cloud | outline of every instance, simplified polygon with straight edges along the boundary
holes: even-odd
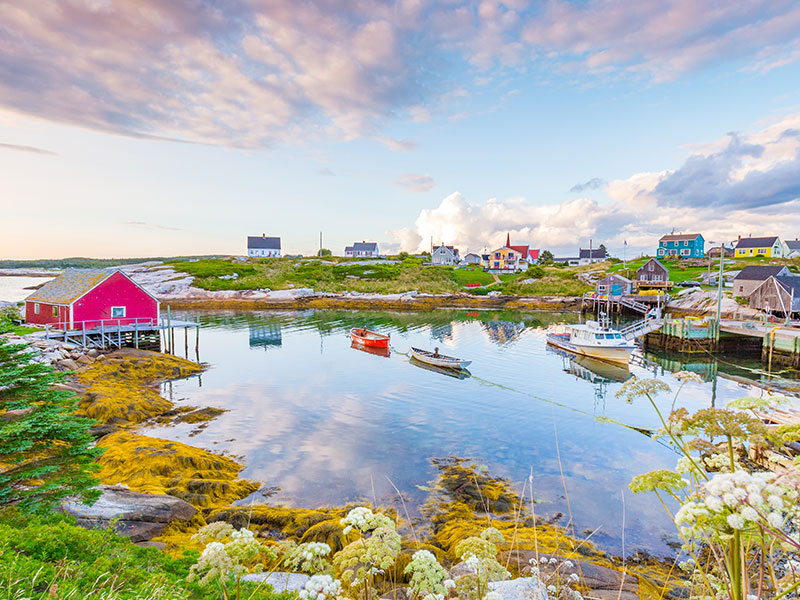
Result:
[[[429,175],[422,175],[408,174],[408,173],[400,176],[394,183],[415,192],[428,192],[436,186],[435,180]]]
[[[595,177],[589,180],[584,183],[579,183],[573,186],[569,191],[573,193],[580,193],[586,190],[593,190],[598,189],[606,185],[606,181],[604,179]]]
[[[0,143],[0,149],[4,149],[18,151],[33,153],[44,155],[54,156],[58,156],[58,154],[54,152],[47,150],[35,147],[25,145],[21,145],[5,143]]]
[[[121,224],[126,226],[144,229],[153,230],[179,231],[183,230],[180,228],[162,225],[153,224],[141,221],[126,221],[121,223]]]
[[[500,200],[493,198],[477,204],[470,203],[458,191],[443,198],[437,207],[421,210],[413,227],[391,232],[401,250],[423,251],[430,238],[458,246],[464,252],[498,247],[509,233],[513,243],[527,244],[561,253],[575,254],[579,247],[587,247],[591,237],[595,245],[604,244],[619,256],[626,241],[629,257],[635,252],[652,252],[659,237],[668,231],[701,232],[707,240],[730,241],[741,235],[779,235],[793,240],[800,229],[800,138],[792,132],[800,129],[800,114],[787,116],[755,132],[728,136],[696,149],[678,169],[634,174],[626,179],[609,181],[604,190],[611,202],[599,203],[591,197],[576,198],[559,203],[535,204],[519,197]]]
[[[381,136],[376,138],[381,144],[394,151],[405,151],[403,152],[411,151],[417,148],[417,144],[415,142],[406,140],[400,140],[388,137]]]
[[[319,168],[318,174],[324,176],[334,176],[334,172],[329,168],[328,167],[324,167],[320,169]]]

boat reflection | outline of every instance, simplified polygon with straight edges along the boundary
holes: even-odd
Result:
[[[390,357],[391,353],[390,348],[386,348],[365,346],[354,341],[351,344],[351,348],[370,354],[386,358]]]
[[[282,337],[281,324],[276,322],[267,324],[253,324],[249,325],[249,345],[250,349],[261,348],[267,349],[282,346]]]
[[[462,380],[471,377],[471,373],[466,369],[455,369],[440,367],[428,364],[418,360],[413,357],[408,361],[415,366],[430,371],[438,373]]]
[[[632,376],[626,363],[612,363],[585,356],[573,354],[547,344],[547,351],[562,356],[563,371],[593,384],[596,401],[604,401],[609,383],[623,383]]]

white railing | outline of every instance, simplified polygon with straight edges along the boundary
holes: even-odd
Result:
[[[57,331],[79,331],[102,330],[107,328],[115,330],[122,327],[155,326],[159,324],[159,319],[147,317],[137,318],[124,318],[104,319],[93,319],[76,322],[72,324],[65,322],[45,324],[45,328],[49,332],[51,329]],[[162,321],[167,322],[163,318]]]

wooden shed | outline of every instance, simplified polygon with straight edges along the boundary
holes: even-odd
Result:
[[[90,329],[96,327],[139,324],[146,325],[156,324],[159,317],[159,300],[121,271],[113,269],[67,269],[58,277],[47,283],[25,299],[26,322],[34,324],[53,325],[59,329]]]
[[[672,283],[669,280],[669,271],[661,262],[654,258],[651,258],[638,269],[636,273],[636,284],[639,289],[662,289],[671,287]]]
[[[777,313],[787,316],[793,313],[800,312],[800,276],[770,276],[749,295],[750,307],[767,312]]]
[[[614,296],[629,295],[632,291],[632,281],[618,274],[611,274],[596,282],[596,291],[598,294]]]

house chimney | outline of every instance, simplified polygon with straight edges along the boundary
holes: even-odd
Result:
[[[738,241],[742,240],[741,239],[741,234],[740,236],[739,234],[737,242]]]
[[[262,233],[262,238],[265,238],[265,233]]]

